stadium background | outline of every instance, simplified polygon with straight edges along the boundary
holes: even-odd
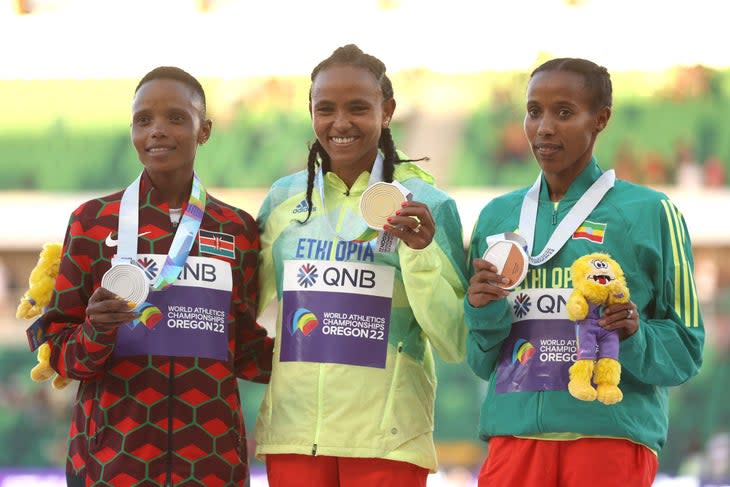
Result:
[[[436,175],[438,184],[457,199],[467,240],[478,211],[493,196],[533,181],[537,171],[521,130],[526,76],[539,62],[555,56],[583,56],[609,67],[614,83],[614,115],[595,150],[603,167],[614,167],[620,176],[668,192],[686,216],[695,247],[696,277],[708,334],[705,365],[699,377],[672,391],[670,439],[661,457],[661,473],[656,485],[699,485],[715,478],[718,485],[730,478],[730,411],[722,390],[730,380],[730,233],[727,216],[730,205],[730,122],[723,109],[730,104],[730,53],[723,49],[721,1],[543,0],[480,1],[372,0],[247,1],[235,0],[0,0],[0,196],[0,216],[5,223],[0,236],[0,486],[59,485],[73,386],[59,392],[29,380],[28,372],[36,360],[25,345],[24,323],[13,316],[42,243],[61,240],[70,211],[87,198],[125,186],[141,170],[129,140],[129,107],[137,80],[155,65],[178,65],[199,77],[205,86],[214,123],[213,140],[200,150],[196,167],[212,192],[255,215],[268,183],[303,166],[311,134],[306,103],[310,69],[337,46],[353,41],[385,62],[393,79],[398,105],[394,122],[396,141],[411,157],[430,156],[424,167]],[[464,365],[439,364],[436,431],[441,470],[430,478],[430,486],[474,485],[471,475],[485,453],[476,436],[479,402],[485,386]],[[252,429],[263,386],[240,382],[247,426]],[[251,484],[266,485],[258,474]],[[257,475],[262,464],[252,462]],[[269,312],[262,319],[270,326]]]

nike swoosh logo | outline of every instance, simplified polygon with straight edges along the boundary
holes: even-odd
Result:
[[[110,231],[110,234],[106,237],[105,242],[106,246],[111,247],[116,247],[117,245],[117,239],[112,239],[112,234]],[[139,233],[137,237],[141,237],[150,233],[152,232],[148,231],[147,232]]]

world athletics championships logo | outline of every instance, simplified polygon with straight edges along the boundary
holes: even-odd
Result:
[[[145,302],[138,310],[139,314],[138,318],[132,321],[127,325],[133,330],[137,325],[141,323],[149,330],[153,330],[163,317],[160,309],[155,306]]]
[[[155,306],[146,304],[140,311],[139,321],[146,326],[150,330],[154,329],[157,324],[163,317],[160,309]]]
[[[312,264],[307,263],[301,266],[298,271],[297,276],[297,281],[301,287],[302,286],[306,288],[311,286],[315,284],[318,277],[317,268]]]
[[[527,315],[529,311],[531,306],[531,302],[529,296],[521,293],[522,294],[517,295],[514,301],[513,306],[513,310],[515,314],[518,318],[522,318]]]
[[[521,364],[525,364],[534,355],[536,350],[532,344],[526,340],[522,339],[518,339],[515,344],[513,348],[512,359],[512,363],[518,362]]]
[[[316,328],[319,323],[313,312],[305,308],[298,308],[295,312],[292,318],[290,331],[292,335],[296,334],[298,330],[305,336],[307,336]]]

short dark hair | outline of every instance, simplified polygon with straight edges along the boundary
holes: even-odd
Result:
[[[584,79],[586,87],[590,93],[593,102],[591,107],[594,111],[604,107],[612,107],[612,83],[607,69],[589,60],[578,58],[555,58],[544,63],[538,67],[531,73],[530,78],[539,72],[550,71],[568,71],[581,75]]]
[[[206,105],[206,97],[203,87],[197,79],[187,72],[180,68],[172,66],[160,66],[147,73],[139,82],[134,92],[136,94],[144,83],[150,81],[160,79],[167,79],[179,81],[189,86],[196,94],[200,96],[202,103],[202,115],[204,119],[207,110]]]

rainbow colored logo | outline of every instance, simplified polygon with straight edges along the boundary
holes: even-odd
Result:
[[[536,349],[534,347],[529,341],[522,339],[518,339],[515,344],[513,349],[512,358],[512,363],[518,362],[523,365],[529,361],[531,357],[535,354]]]
[[[139,309],[140,316],[129,324],[133,330],[138,324],[142,323],[147,329],[151,330],[155,328],[163,316],[159,308],[148,303],[144,303]]]
[[[318,326],[319,322],[313,312],[305,308],[298,308],[292,317],[291,326],[291,332],[294,336],[298,330],[305,336],[307,336]]]

